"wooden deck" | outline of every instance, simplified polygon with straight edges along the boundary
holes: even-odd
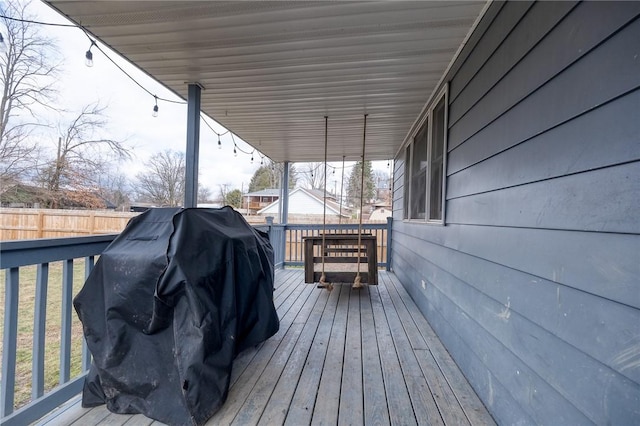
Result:
[[[234,364],[230,392],[226,403],[206,425],[348,424],[405,425],[417,424],[482,425],[495,423],[413,302],[392,273],[380,272],[379,285],[354,290],[348,285],[337,285],[332,292],[318,289],[313,284],[304,284],[304,273],[300,268],[277,271],[275,301],[281,320],[280,332],[256,348],[248,350],[239,355]],[[121,415],[109,413],[104,406],[83,410],[78,397],[39,421],[39,425],[161,425],[141,415]]]

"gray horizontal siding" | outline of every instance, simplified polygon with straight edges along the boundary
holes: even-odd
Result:
[[[605,104],[541,134],[508,150],[449,176],[447,182],[447,198],[451,199],[494,190],[510,186],[520,185],[582,172],[640,159],[640,120],[629,120],[624,118],[634,111],[640,111],[640,90],[635,90],[627,95]]]
[[[518,227],[530,227],[552,229],[612,232],[640,234],[640,221],[638,217],[640,210],[640,185],[638,181],[640,174],[640,159],[636,162],[589,171],[507,188],[454,199],[447,202],[447,223]],[[615,200],[628,200],[621,206]],[[511,208],[518,205],[516,212]],[[611,204],[602,200],[612,200]]]
[[[514,301],[509,297],[502,303],[487,296],[453,275],[430,263],[428,273],[438,277],[438,284],[428,284],[424,295],[447,317],[462,318],[465,327],[458,326],[456,331],[470,343],[470,348],[485,364],[484,370],[501,372],[494,379],[510,390],[510,394],[522,405],[522,410],[538,423],[547,424],[552,417],[557,424],[583,424],[593,421],[600,424],[607,423],[609,413],[600,407],[614,407],[625,401],[629,404],[625,410],[615,413],[619,418],[629,420],[640,414],[636,403],[640,397],[640,391],[633,381],[611,368],[604,368],[600,362],[520,314]],[[396,262],[396,268],[409,268],[418,262],[429,262],[420,256]],[[565,314],[573,316],[570,306],[564,306]],[[568,369],[566,363],[569,359],[572,366]],[[562,298],[566,296],[565,292],[560,292]]]
[[[464,126],[458,126],[459,129],[476,129],[478,120],[485,120],[505,110],[503,104],[513,103],[513,99],[531,92],[531,88],[545,81],[546,74],[555,69],[548,61],[541,61],[534,53],[542,52],[548,39],[528,55],[526,54],[575,6],[576,2],[568,1],[566,2],[554,2],[547,6],[537,3],[530,8],[526,4],[520,5],[508,3],[504,10],[508,7],[514,12],[513,16],[506,16],[501,18],[511,18],[507,25],[509,28],[514,18],[521,17],[521,19],[505,40],[500,44],[465,87],[463,92],[450,104],[449,117],[452,126],[464,117]],[[500,102],[488,103],[489,111],[472,108],[491,88],[498,93],[503,93],[502,87],[510,88]],[[526,84],[515,88],[511,87],[514,74]],[[508,74],[514,66],[523,67],[525,75],[519,72]],[[452,138],[455,144],[464,138],[456,138],[452,134]],[[569,61],[570,53],[568,58],[559,58],[559,60]],[[525,68],[534,63],[533,69]],[[506,26],[503,21],[498,26]],[[458,75],[454,81],[459,80]],[[527,13],[522,17],[522,13]]]
[[[631,424],[640,421],[640,163],[640,2],[511,2],[491,5],[490,21],[468,55],[461,57],[448,78],[450,90],[446,209],[446,227],[402,221],[403,179],[394,182],[393,266],[397,274],[486,405],[499,423],[586,424]]]
[[[634,47],[640,39],[640,23],[637,19],[626,27],[527,97],[481,129],[460,129],[465,123],[452,127],[449,134],[449,147],[458,147],[449,153],[448,173],[452,174],[485,159],[593,109],[640,86],[640,62]],[[474,108],[485,109],[492,102],[501,102],[501,95],[492,96],[488,95]],[[461,139],[474,134],[462,143]],[[630,5],[640,4],[629,2]]]
[[[404,157],[402,152],[401,157],[394,160],[393,188],[392,216],[394,220],[403,220],[403,209],[404,185],[405,163]]]

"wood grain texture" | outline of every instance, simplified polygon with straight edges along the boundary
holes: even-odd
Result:
[[[414,303],[392,273],[381,271],[381,284],[356,290],[349,285],[336,286],[332,292],[305,285],[303,270],[277,271],[275,299],[281,321],[281,330],[271,339],[240,354],[234,363],[234,372],[228,399],[221,409],[208,421],[207,425],[230,424],[254,425],[265,424],[351,424],[374,425],[440,424],[453,425],[467,424],[490,425],[494,422],[451,359],[446,360],[446,351]],[[162,425],[141,415],[119,415],[108,412],[105,406],[82,410],[77,400],[64,409],[66,424]],[[42,425],[56,425],[56,419],[62,419],[60,412]],[[426,354],[432,354],[430,363],[424,359]]]

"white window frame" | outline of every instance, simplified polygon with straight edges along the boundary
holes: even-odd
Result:
[[[409,202],[403,203],[403,220],[409,222],[442,225],[446,225],[446,181],[448,134],[448,113],[449,109],[448,94],[448,82],[434,99],[424,115],[419,122],[404,148],[402,154],[405,158],[405,169],[404,173],[409,175],[408,184],[405,178],[404,198],[406,196]],[[433,137],[433,117],[434,109],[443,98],[444,100],[444,130],[442,176],[441,210],[441,219],[435,219],[430,218],[431,206],[430,187],[431,189],[431,169]],[[420,132],[425,124],[427,125],[427,161],[428,167],[425,179],[425,218],[412,218],[411,215],[411,176],[413,176],[413,172],[412,168],[415,138]],[[406,153],[408,149],[410,151],[409,160],[406,162]]]

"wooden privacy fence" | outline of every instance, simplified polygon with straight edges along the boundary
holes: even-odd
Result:
[[[130,219],[140,213],[133,212],[125,212],[81,210],[31,209],[15,208],[0,208],[0,241],[29,239],[67,237],[118,233],[122,231]]]

